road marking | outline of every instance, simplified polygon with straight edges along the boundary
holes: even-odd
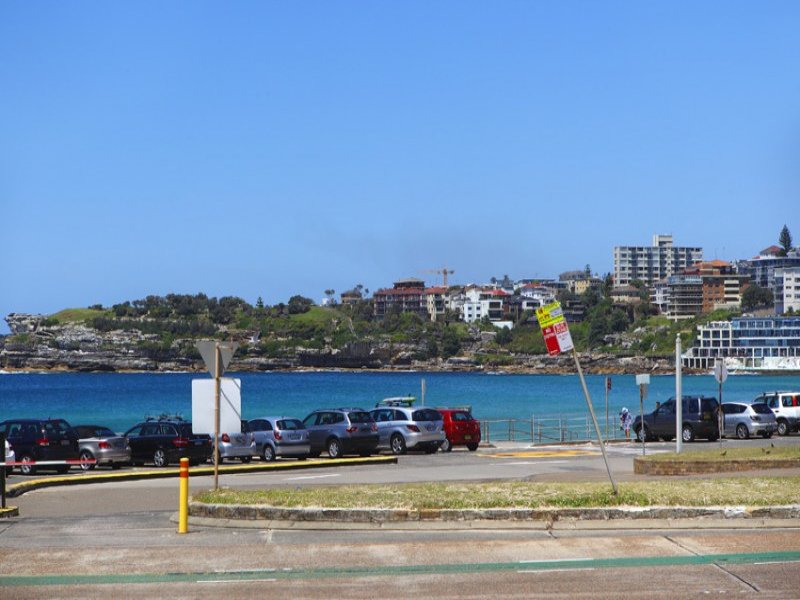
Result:
[[[233,580],[227,579],[221,579],[219,580],[196,580],[195,584],[196,583],[201,584],[229,584]],[[245,580],[249,583],[258,582],[275,582],[278,580],[274,578],[268,579],[249,579]]]
[[[517,573],[522,574],[540,574],[557,572],[580,571],[592,571],[596,569],[593,567],[580,567],[576,568],[563,568],[540,570],[518,570]]]
[[[335,477],[340,477],[340,474],[326,474],[324,475],[304,476],[289,478],[285,478],[284,481],[291,481],[306,480],[326,478]]]
[[[127,585],[165,583],[219,583],[285,580],[312,580],[326,578],[343,578],[436,575],[523,571],[521,562],[507,562],[350,566],[306,568],[274,572],[274,578],[265,579],[263,570],[224,572],[140,573],[93,575],[0,575],[0,587],[122,584]],[[776,551],[759,553],[731,554],[645,556],[587,559],[560,559],[529,564],[532,568],[524,571],[533,573],[557,571],[572,571],[669,566],[684,566],[754,564],[770,563],[779,564],[800,562],[800,551]]]
[[[490,454],[479,454],[479,456],[486,458],[540,458],[574,456],[590,456],[597,455],[601,452],[593,450],[571,450],[548,450],[526,451],[507,452]]]
[[[518,563],[525,564],[549,563],[556,562],[567,562],[588,561],[592,561],[592,558],[568,558],[564,559],[548,559],[526,560],[522,560]]]
[[[507,461],[505,462],[491,463],[485,466],[515,466],[538,465],[543,465],[541,464],[549,465],[553,464],[566,463],[570,461],[564,460],[543,460],[541,461]]]

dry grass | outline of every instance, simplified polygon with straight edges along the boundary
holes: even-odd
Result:
[[[680,454],[670,453],[664,453],[648,455],[646,460],[659,461],[669,461],[678,460],[690,462],[703,461],[710,461],[719,462],[733,460],[751,460],[800,459],[800,446],[792,447],[758,447],[728,448],[721,450],[717,447],[708,450],[684,452]]]
[[[609,483],[532,483],[524,482],[460,483],[454,484],[436,483],[397,485],[368,485],[341,487],[310,487],[291,489],[272,489],[260,491],[242,491],[224,489],[197,494],[193,500],[209,503],[265,505],[277,507],[421,509],[460,509],[643,506],[704,506],[737,505],[760,506],[794,504],[800,497],[800,477],[763,477],[759,478],[723,478],[696,480],[632,482],[619,484],[619,496],[614,496]]]

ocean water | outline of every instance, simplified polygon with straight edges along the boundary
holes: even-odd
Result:
[[[242,380],[242,412],[245,419],[270,414],[281,414],[303,418],[313,409],[324,407],[357,406],[369,408],[384,397],[411,395],[421,398],[421,379],[426,381],[425,406],[471,406],[476,418],[485,420],[557,417],[582,417],[588,414],[578,375],[510,375],[477,373],[291,372],[269,373],[227,373]],[[191,418],[191,380],[206,377],[201,374],[168,374],[0,373],[0,418],[51,417],[64,418],[72,424],[95,423],[123,432],[145,416],[167,413]],[[723,401],[751,399],[761,392],[772,390],[800,390],[800,376],[730,376],[723,387]],[[615,416],[624,405],[638,414],[639,392],[633,375],[612,376],[612,389],[609,394],[609,413]],[[674,376],[652,376],[644,407],[646,411],[675,393]],[[683,376],[683,393],[717,396],[718,386],[712,375]],[[600,421],[604,420],[605,406],[604,375],[589,375],[586,382]]]

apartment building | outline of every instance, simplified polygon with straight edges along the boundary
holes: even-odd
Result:
[[[800,313],[800,267],[794,267],[774,270],[774,291],[775,314],[778,315],[785,314],[790,311],[793,313]]]
[[[400,280],[394,283],[392,289],[380,289],[373,294],[374,306],[374,315],[380,319],[393,310],[397,310],[401,312],[412,312],[428,318],[428,307],[425,295],[425,282],[419,279],[409,278]]]
[[[618,246],[614,248],[614,285],[619,286],[628,285],[635,280],[643,281],[649,288],[658,280],[680,273],[686,268],[703,259],[703,250],[699,247],[682,247],[674,246],[672,235],[657,235],[653,236],[652,246]]]
[[[732,264],[721,260],[698,262],[690,268],[685,270],[686,274],[701,276],[703,282],[702,297],[702,312],[707,313],[719,309],[737,309],[741,307],[742,294],[749,284],[750,279],[749,275],[736,274]]]

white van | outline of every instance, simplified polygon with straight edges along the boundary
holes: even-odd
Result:
[[[775,415],[777,422],[777,430],[779,435],[784,436],[790,432],[800,430],[800,392],[791,392],[781,391],[779,392],[770,392],[759,395],[753,402],[764,402],[769,406]]]

